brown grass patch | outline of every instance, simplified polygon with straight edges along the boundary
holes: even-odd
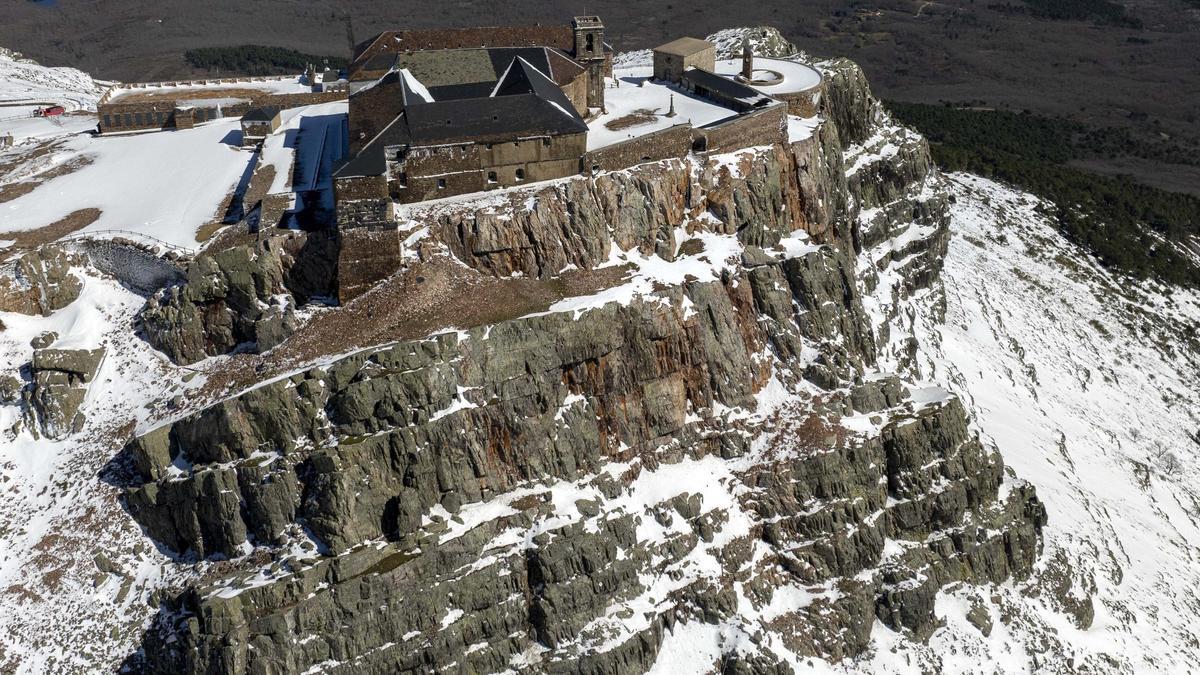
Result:
[[[11,201],[31,192],[41,183],[37,181],[27,181],[0,186],[0,203]]]
[[[415,339],[451,328],[467,328],[495,323],[546,310],[554,303],[566,297],[588,295],[621,283],[628,273],[623,267],[571,271],[550,279],[498,279],[468,270],[446,258],[417,264],[381,283],[349,304],[318,314],[280,346],[266,355],[239,354],[224,361],[219,372],[211,373],[199,397],[215,399],[279,372],[290,370],[330,353],[345,352],[399,340]]]
[[[72,173],[92,163],[93,159],[89,156],[83,155],[75,158],[69,162],[52,168],[35,176],[29,180],[0,186],[0,203],[11,201],[27,194],[43,183],[52,179]]]
[[[257,234],[250,232],[247,222],[244,221],[228,225],[219,224],[212,237],[208,240],[200,238],[200,232],[196,235],[199,241],[205,242],[203,249],[210,254],[236,247],[253,245],[257,238]]]
[[[629,114],[605,123],[605,128],[615,131],[643,125],[654,122],[657,118],[657,109],[639,109]]]
[[[16,232],[0,233],[0,238],[14,240],[14,247],[21,248],[31,248],[51,242],[78,231],[95,222],[101,215],[101,210],[94,208],[86,208],[75,211],[52,224],[36,229]]]
[[[211,238],[227,224],[219,220],[215,220],[201,226],[196,233],[196,240],[200,242],[206,242]]]

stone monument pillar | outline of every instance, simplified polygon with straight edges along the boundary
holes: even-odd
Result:
[[[742,70],[741,74],[743,79],[747,82],[753,81],[753,55],[752,50],[748,36],[744,36],[742,47]]]

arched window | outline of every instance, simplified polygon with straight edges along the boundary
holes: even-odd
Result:
[[[516,180],[521,181],[519,180],[524,180],[525,176],[524,168],[518,168],[515,172],[515,176]]]
[[[594,38],[596,37],[591,33],[586,34],[586,50],[590,53],[595,51]]]

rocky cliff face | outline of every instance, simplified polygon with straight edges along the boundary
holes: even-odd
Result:
[[[563,300],[544,312],[385,345],[277,377],[143,435],[128,447],[138,478],[125,495],[129,510],[152,538],[178,553],[217,561],[206,578],[165,603],[135,665],[146,672],[353,672],[504,671],[640,672],[665,658],[685,671],[785,672],[811,656],[838,661],[866,650],[875,620],[918,641],[938,626],[933,597],[949,583],[995,583],[1030,573],[1046,516],[1033,490],[1005,472],[1000,456],[970,432],[962,405],[941,389],[910,386],[876,368],[880,328],[901,297],[935,280],[946,245],[948,199],[922,139],[887,122],[853,63],[825,63],[824,112],[811,134],[783,147],[654,164],[509,195],[406,211],[407,258],[424,262],[450,259],[486,277],[554,279],[565,270],[627,264],[626,279],[593,295]],[[169,335],[178,360],[193,360],[278,331],[261,302],[282,287],[278,276],[237,278],[217,258],[146,315],[148,332]]]
[[[284,341],[296,327],[295,306],[331,292],[333,271],[330,237],[326,233],[288,233],[262,237],[252,243],[201,254],[187,266],[186,278],[182,284],[170,286],[154,294],[141,314],[141,322],[148,341],[178,364],[189,364],[239,349],[266,351]]]
[[[47,246],[12,256],[0,262],[0,310],[28,314],[39,314],[45,316],[68,305],[78,297],[81,287],[78,277],[70,271],[71,266],[80,261],[60,246]]]

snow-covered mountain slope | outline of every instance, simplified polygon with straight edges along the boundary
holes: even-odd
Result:
[[[118,503],[118,489],[104,478],[106,464],[112,459],[121,424],[145,418],[149,401],[163,401],[183,384],[163,367],[161,357],[132,334],[132,319],[145,300],[113,281],[82,268],[74,269],[84,283],[78,300],[47,317],[0,311],[0,375],[13,373],[32,356],[31,340],[49,330],[58,334],[57,348],[106,348],[106,354],[83,406],[89,419],[80,433],[61,441],[32,437],[28,431],[15,432],[22,409],[7,404],[0,409],[0,584],[0,673],[107,672],[128,654],[150,610],[147,601],[157,588],[179,577],[181,572],[143,536]]]
[[[95,111],[97,103],[105,88],[104,84],[96,81],[82,71],[67,67],[46,67],[4,48],[0,48],[0,135],[11,134],[17,142],[28,139],[52,138],[67,133],[83,131],[95,125],[95,117],[86,113]],[[52,105],[61,105],[68,111],[67,115],[55,119],[33,118],[33,110]]]
[[[46,67],[7,49],[0,48],[0,105],[26,101],[58,103],[70,110],[94,110],[105,87],[83,71],[67,67]]]
[[[897,666],[890,644],[904,654],[908,669],[1022,672],[1040,667],[1049,672],[1187,672],[1199,663],[1200,501],[1195,485],[1200,463],[1200,293],[1116,278],[1057,233],[1033,197],[977,177],[959,174],[950,177],[954,192],[953,235],[943,274],[943,287],[902,302],[887,351],[893,364],[909,363],[913,337],[919,373],[962,395],[982,436],[997,446],[1009,467],[1036,486],[1049,514],[1044,551],[1032,580],[986,593],[965,589],[940,596],[938,609],[948,624],[923,648],[899,641],[877,628],[877,665]],[[977,604],[996,626],[986,638],[965,619]]]
[[[15,147],[0,151],[0,241],[13,238],[9,235],[63,223],[74,224],[64,231],[100,232],[121,230],[123,236],[142,235],[147,243],[160,241],[184,249],[198,248],[199,228],[221,220],[230,195],[239,189],[244,190],[258,158],[240,147],[240,128],[237,118],[219,119],[190,129],[161,133],[127,134],[100,137],[89,134],[96,126],[95,106],[104,88],[85,74],[72,68],[48,68],[0,49],[0,135],[12,134]],[[346,113],[346,102],[334,102],[284,111],[281,131],[268,146],[262,161],[279,166],[273,192],[290,190],[291,167],[296,149],[322,141],[321,131],[314,126],[311,134],[297,134],[302,118],[321,119]],[[31,111],[48,104],[64,105],[70,112],[60,117],[35,118]]]
[[[822,672],[1185,672],[1200,660],[1198,645],[1200,506],[1193,487],[1199,451],[1200,294],[1115,278],[1058,235],[1033,197],[972,176],[950,176],[952,237],[940,280],[908,297],[889,296],[899,270],[920,256],[939,257],[936,245],[911,254],[911,243],[944,235],[937,222],[912,227],[862,254],[857,270],[884,269],[873,295],[864,299],[883,353],[876,369],[925,381],[915,400],[953,390],[969,408],[973,426],[1010,466],[998,502],[1032,482],[1049,512],[1042,554],[1030,579],[998,585],[950,584],[936,599],[941,626],[924,642],[885,628],[868,604],[871,645],[865,656],[833,664],[800,653],[760,627],[801,607],[816,616],[843,591],[814,592],[811,584],[776,584],[777,566],[745,518],[717,528],[719,546],[745,536],[769,603],[735,593],[736,620],[682,619],[670,630],[654,663],[656,673],[708,670],[728,654],[764,652],[795,670]],[[29,367],[34,337],[55,330],[59,347],[107,349],[84,406],[88,422],[65,442],[12,432],[21,408],[0,408],[0,672],[108,672],[143,644],[143,632],[168,588],[227,574],[234,561],[187,564],[158,549],[117,500],[127,465],[113,459],[134,427],[148,428],[186,413],[187,394],[234,360],[218,355],[193,366],[172,366],[136,335],[135,318],[145,300],[89,269],[74,269],[84,286],[77,300],[45,317],[0,312],[0,375]],[[222,143],[225,121],[188,132],[96,139],[80,136],[53,139],[40,157],[24,156],[0,182],[26,181],[85,156],[84,166],[44,181],[28,194],[0,204],[0,229],[33,227],[66,208],[101,207],[113,225],[188,239],[244,169],[245,156]],[[639,269],[623,285],[557,302],[545,314],[574,313],[652,296],[656,287],[715,282],[749,258],[762,267],[764,254],[749,252],[733,235],[679,231],[679,258],[670,263],[635,247],[610,259]],[[762,458],[752,453],[733,464],[715,456],[648,467],[627,496],[604,507],[643,515],[631,552],[670,534],[688,534],[683,520],[651,515],[665,497],[693,491],[707,512],[744,515],[732,498],[755,490],[735,488],[729,473]],[[617,603],[592,626],[625,637],[643,628],[633,610],[648,616],[681,584],[703,578],[715,585],[735,576],[709,553],[708,541],[670,571],[638,581],[646,590]],[[887,125],[845,154],[863,193],[873,187],[864,166],[898,167],[926,148],[920,138]],[[89,85],[10,58],[0,80],[32,82],[22,91],[81,92]],[[887,219],[942,196],[943,180],[934,173],[905,187],[916,195],[859,213],[860,219]],[[450,536],[498,520],[495,511],[541,490],[512,491],[461,511]],[[563,480],[545,501],[575,518],[608,499]],[[758,412],[807,405],[817,386],[801,379],[805,399],[775,378],[757,395]],[[203,186],[169,176],[176,151],[212,170]],[[526,545],[532,521],[504,521],[503,540]],[[453,404],[434,413],[440,418],[479,406],[459,386]],[[781,242],[790,258],[819,252],[799,235]],[[455,604],[442,603],[441,629],[469,623]],[[166,470],[185,477],[193,468],[178,454]],[[797,341],[796,359],[811,359],[818,343]],[[727,50],[740,45],[740,32],[716,35]],[[571,394],[559,411],[590,404],[582,394]],[[866,413],[842,418],[880,432]],[[140,180],[125,179],[127,166],[150,166]],[[890,538],[883,555],[894,558],[906,544]],[[280,564],[266,560],[240,560],[279,573]],[[0,160],[41,147],[35,139]],[[633,464],[612,463],[604,473],[621,474]],[[684,315],[699,312],[688,295]],[[452,518],[439,503],[430,514]],[[538,526],[560,527],[553,515]]]

